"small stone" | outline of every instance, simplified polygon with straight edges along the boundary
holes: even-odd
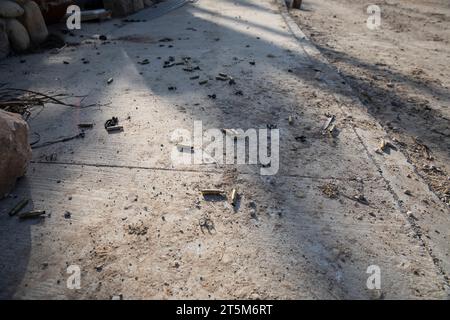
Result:
[[[375,290],[371,290],[371,299],[374,300],[382,300],[384,297],[384,293],[379,289],[373,289]]]
[[[252,293],[250,297],[251,300],[259,300],[261,299],[260,295],[256,293]]]
[[[223,262],[221,263],[228,264],[231,262],[232,262],[232,256],[231,258],[230,254],[225,253],[222,258],[221,260]]]
[[[418,219],[413,213],[412,211],[407,211],[407,216],[417,221]]]

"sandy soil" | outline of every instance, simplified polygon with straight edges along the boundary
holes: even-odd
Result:
[[[450,25],[450,3],[445,0],[430,0],[426,1],[410,0],[369,1],[363,0],[305,0],[301,10],[292,9],[291,14],[307,35],[347,81],[373,116],[377,118],[403,152],[416,167],[419,174],[426,180],[430,187],[445,203],[450,204],[450,160],[450,111],[449,107],[450,63],[449,29]],[[381,27],[376,31],[369,30],[366,25],[368,15],[366,11],[369,4],[378,4],[381,9]]]

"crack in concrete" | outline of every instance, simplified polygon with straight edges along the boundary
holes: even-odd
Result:
[[[74,162],[52,161],[40,161],[32,160],[31,163],[35,164],[58,165],[83,166],[91,167],[110,168],[135,169],[143,170],[160,171],[192,173],[207,174],[221,174],[226,173],[226,170],[207,170],[185,169],[167,168],[159,167],[124,165],[105,164],[97,163]],[[288,174],[277,174],[276,177],[286,178],[298,178],[316,180],[322,180],[329,181],[327,180],[346,181],[357,181],[356,178],[328,177],[310,176],[306,175]],[[237,172],[237,174],[247,176],[261,176],[259,173]],[[268,177],[274,177],[276,176],[265,176]]]

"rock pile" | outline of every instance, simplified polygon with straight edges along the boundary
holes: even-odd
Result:
[[[28,0],[18,0],[14,1],[6,0],[0,0],[0,59],[5,57],[9,54],[10,48],[17,52],[23,52],[27,50],[32,46],[38,46],[44,41],[45,41],[48,35],[48,31],[40,9],[36,2]]]

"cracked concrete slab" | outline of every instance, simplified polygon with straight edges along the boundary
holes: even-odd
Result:
[[[44,53],[27,56],[25,65],[14,57],[0,67],[12,86],[41,91],[67,92],[88,97],[74,99],[81,107],[70,108],[53,105],[34,110],[30,122],[31,130],[40,134],[42,142],[77,133],[80,122],[95,122],[84,138],[35,149],[30,170],[14,192],[16,197],[0,202],[1,298],[106,299],[121,294],[126,298],[272,298],[276,299],[313,298],[446,298],[448,258],[446,243],[449,221],[440,212],[443,208],[400,153],[380,155],[373,151],[384,133],[380,125],[365,112],[335,73],[298,33],[278,1],[218,1],[202,0],[184,6],[161,17],[144,22],[123,24],[115,20],[102,25],[91,25],[80,31],[80,43],[66,48],[57,54]],[[174,166],[170,159],[172,131],[179,128],[192,130],[192,122],[202,120],[203,128],[265,128],[270,124],[280,129],[280,171],[275,176],[260,176],[257,165],[192,165]],[[48,215],[36,221],[22,221],[8,216],[7,211],[20,198],[31,198],[30,208],[45,209]],[[236,187],[240,195],[238,207],[230,206],[228,198],[207,202],[200,194],[201,188],[223,188],[229,194]],[[374,294],[366,285],[369,265],[379,265],[382,272],[382,291]],[[81,289],[73,290],[66,288],[67,268],[77,264],[82,270]],[[186,72],[182,66],[162,67],[171,55],[177,61],[187,56],[201,70]],[[119,117],[124,132],[108,135],[102,124],[113,115]],[[321,134],[322,125],[331,114],[335,116],[339,134],[335,137]],[[401,190],[405,185],[414,186],[419,198],[407,200]],[[214,79],[219,72],[226,72],[236,80],[235,86]],[[330,183],[338,190],[336,198],[328,198],[321,189]],[[89,37],[95,33],[107,35],[110,40],[103,42]],[[424,228],[441,230],[428,238],[421,232]],[[140,20],[153,14],[151,8],[138,13]],[[369,203],[363,204],[354,199],[362,194]],[[417,216],[418,222],[406,214],[411,208]],[[420,203],[421,198],[432,199],[427,207]],[[209,80],[205,86],[197,83],[203,79]],[[100,106],[82,108],[94,102]],[[53,153],[57,159],[48,160]]]

